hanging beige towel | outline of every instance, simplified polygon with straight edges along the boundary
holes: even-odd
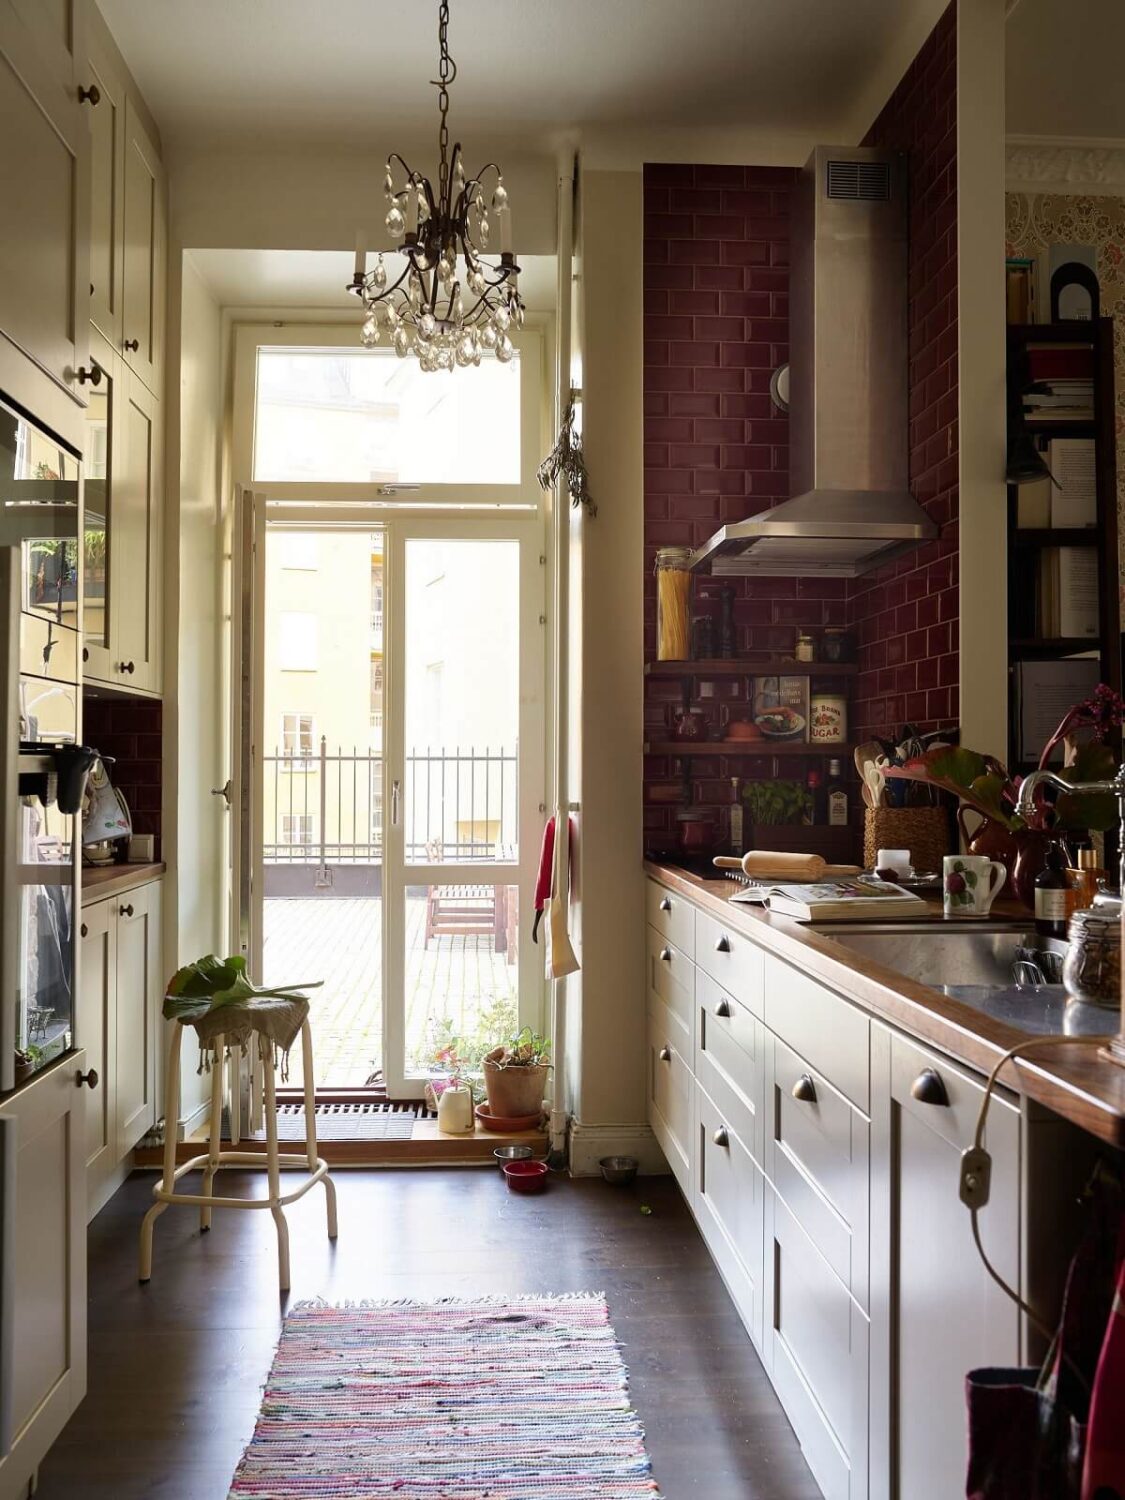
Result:
[[[579,970],[580,966],[569,937],[570,863],[570,821],[565,812],[559,808],[555,815],[555,829],[566,828],[568,833],[566,838],[556,836],[554,840],[554,872],[551,895],[547,908],[546,976],[552,979],[560,979]]]

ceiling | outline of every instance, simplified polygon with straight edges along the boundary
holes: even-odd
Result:
[[[454,0],[449,31],[450,50],[461,71],[452,90],[453,134],[519,134],[528,149],[544,148],[574,129],[736,127],[828,135],[852,116],[885,71],[888,58],[911,42],[910,56],[945,0],[577,0]],[[100,7],[167,142],[363,142],[388,124],[406,139],[436,126],[436,0],[99,0]]]
[[[192,249],[190,257],[219,306],[239,308],[323,308],[359,317],[359,309],[355,297],[344,289],[354,270],[351,252],[300,250]],[[520,255],[520,292],[529,311],[552,311],[556,300],[556,262],[554,256]]]
[[[1125,139],[1125,92],[1121,77],[1125,54],[1125,4],[1120,0],[1018,0],[1008,19],[1006,30],[1006,122],[1009,135],[1084,137],[1105,141]]]

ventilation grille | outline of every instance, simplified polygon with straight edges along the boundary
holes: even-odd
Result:
[[[827,198],[857,201],[888,201],[891,196],[891,164],[884,161],[829,160],[827,164]]]

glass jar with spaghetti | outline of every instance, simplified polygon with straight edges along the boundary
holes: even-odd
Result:
[[[656,554],[655,569],[657,581],[657,659],[662,660],[689,660],[691,655],[691,595],[692,577],[689,567],[692,551],[690,547],[672,546],[660,548]]]

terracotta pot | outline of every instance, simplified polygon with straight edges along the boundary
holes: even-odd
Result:
[[[546,1065],[500,1067],[499,1060],[504,1053],[504,1048],[497,1048],[485,1057],[483,1067],[489,1114],[501,1117],[530,1116],[541,1110],[550,1067]]]
[[[1043,830],[1024,829],[1012,835],[1016,845],[1017,852],[1010,880],[1013,893],[1018,900],[1029,909],[1035,911],[1034,885],[1037,875],[1045,868],[1047,851],[1051,842],[1051,836]]]

